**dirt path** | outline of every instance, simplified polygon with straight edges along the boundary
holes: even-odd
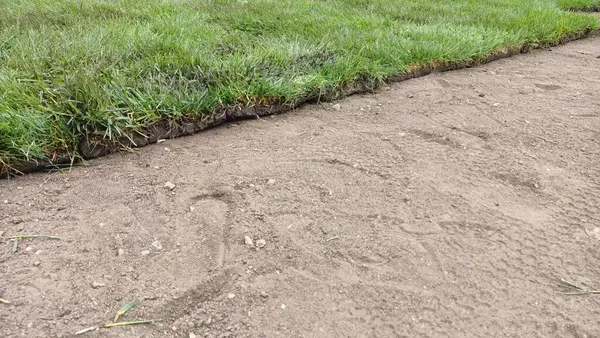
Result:
[[[600,43],[599,37],[473,69],[430,76],[393,85],[374,95],[356,96],[337,103],[311,106],[277,117],[250,121],[167,142],[137,151],[96,160],[67,174],[37,174],[0,183],[0,232],[5,236],[27,233],[61,236],[63,240],[24,239],[14,255],[7,241],[0,252],[0,297],[13,301],[10,305],[0,304],[0,337],[67,337],[81,329],[108,321],[123,302],[139,296],[143,302],[125,318],[162,319],[155,325],[107,329],[88,333],[88,337],[600,337],[600,295],[573,296],[558,294],[557,280],[563,279],[591,288],[600,288],[600,234],[593,231],[600,226]],[[259,250],[244,244],[244,235],[267,243]],[[163,185],[169,181],[177,186],[171,191]]]

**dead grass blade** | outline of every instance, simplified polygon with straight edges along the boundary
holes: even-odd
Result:
[[[61,240],[62,238],[55,236],[44,235],[32,234],[23,234],[21,235],[16,235],[8,237],[6,238],[9,240],[13,243],[12,246],[12,253],[18,252],[17,251],[19,246],[19,242],[24,239],[31,238],[38,238],[56,240]]]
[[[92,327],[86,328],[76,332],[75,335],[80,335],[93,331],[98,330],[99,328],[98,326],[94,326]]]
[[[62,238],[55,236],[44,235],[32,234],[24,234],[22,235],[16,235],[8,237],[9,240],[21,240],[29,238],[39,238],[57,240],[61,240]]]
[[[139,298],[135,298],[134,300],[125,304],[119,309],[115,315],[113,322],[117,322],[121,316],[125,315],[128,312],[133,308],[139,304],[140,302]]]
[[[139,325],[146,324],[150,324],[154,323],[154,320],[134,320],[136,321],[118,322],[108,323],[103,326],[106,328],[116,327],[120,326]]]
[[[585,289],[579,286],[569,282],[561,279],[559,282],[559,286],[565,290],[565,292],[560,292],[560,294],[569,295],[583,295],[600,294],[600,290],[591,290]]]
[[[11,301],[5,300],[7,299],[0,298],[0,303],[5,304],[11,304]]]

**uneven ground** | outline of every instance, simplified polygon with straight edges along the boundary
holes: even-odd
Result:
[[[0,255],[0,297],[13,301],[11,305],[0,305],[0,336],[5,337],[66,337],[83,328],[108,322],[122,303],[139,296],[143,302],[125,318],[162,319],[155,325],[107,329],[85,335],[91,337],[402,337],[600,337],[600,295],[560,295],[556,280],[563,279],[591,288],[600,288],[600,245],[595,227],[600,225],[600,37],[471,69],[441,74],[396,84],[374,95],[352,97],[336,105],[314,105],[281,116],[245,122],[94,161],[69,173],[37,174],[0,182],[0,232],[5,236],[26,233],[57,235],[64,240],[25,240],[14,255],[6,241]],[[267,241],[259,251],[244,244],[244,235]],[[168,180],[177,186],[172,192],[163,186]]]

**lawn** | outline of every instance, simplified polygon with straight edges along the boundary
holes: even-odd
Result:
[[[218,121],[226,109],[275,105],[294,106],[308,100],[337,98],[352,88],[369,89],[417,67],[479,61],[501,50],[558,43],[562,38],[599,28],[598,20],[586,14],[565,11],[569,9],[593,10],[600,7],[599,0],[249,0],[3,0],[0,4],[0,174],[18,170],[27,162],[49,163],[66,158],[78,159],[82,154],[82,144],[131,145],[128,140],[141,140],[153,126],[180,126]]]

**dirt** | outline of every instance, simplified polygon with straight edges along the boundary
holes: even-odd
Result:
[[[152,319],[154,324],[103,329],[84,334],[89,337],[600,337],[600,295],[564,295],[558,283],[562,279],[591,290],[600,288],[600,158],[600,38],[594,38],[474,68],[429,76],[391,85],[372,95],[354,96],[340,102],[311,105],[287,114],[234,124],[137,150],[94,160],[69,172],[37,174],[0,181],[0,233],[5,237],[20,234],[58,235],[61,239],[23,239],[15,253],[7,240],[0,251],[0,297],[13,302],[0,305],[0,337],[69,337],[79,330],[109,322],[122,304],[139,296],[141,304],[123,316],[123,320]]]

